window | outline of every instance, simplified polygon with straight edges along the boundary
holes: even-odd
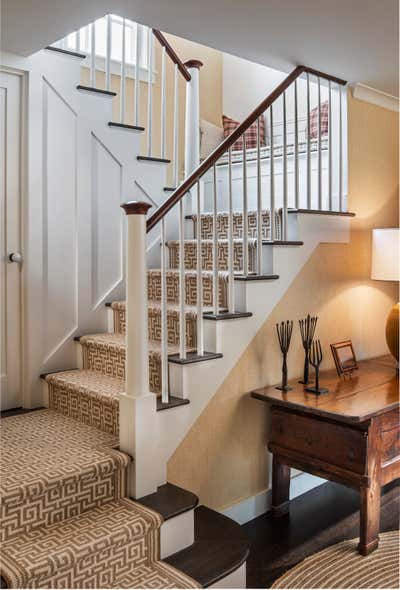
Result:
[[[107,50],[107,19],[110,18],[111,24],[111,69],[113,73],[119,73],[116,67],[122,62],[122,55],[123,18],[113,14],[101,18],[95,21],[95,39],[96,69],[104,70],[105,66],[105,61]],[[136,63],[136,37],[139,25],[132,21],[125,19],[125,57],[127,68],[127,75],[129,75],[129,70],[135,69]],[[70,34],[66,38],[66,49],[74,51],[80,51],[91,56],[91,24],[79,30],[79,32]],[[141,26],[140,69],[147,70],[148,66],[148,27]]]

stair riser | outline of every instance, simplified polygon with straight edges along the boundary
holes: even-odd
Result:
[[[152,271],[148,275],[148,300],[161,302],[161,273],[156,271]],[[179,275],[176,273],[167,273],[166,277],[167,285],[167,302],[173,304],[179,304]],[[194,306],[197,305],[197,277],[193,275],[185,275],[185,304]],[[213,288],[211,275],[202,276],[202,280],[203,302],[203,306],[209,307],[213,307]],[[222,307],[228,307],[228,281],[227,277],[219,277],[219,305]]]
[[[81,478],[72,476],[61,485],[56,481],[53,487],[47,489],[46,493],[30,500],[23,495],[14,497],[11,502],[7,501],[2,502],[0,513],[1,527],[1,543],[34,530],[44,525],[50,525],[68,518],[72,516],[81,514],[95,507],[125,496],[126,488],[125,478],[126,474],[125,466],[117,471],[109,468],[108,473],[104,465],[102,472],[93,471],[92,475],[88,474]]]
[[[178,345],[180,341],[180,328],[179,313],[174,310],[167,310],[167,338],[168,344],[174,345]],[[148,313],[148,336],[151,341],[161,342],[161,309],[153,308],[149,308]],[[186,317],[186,346],[193,348],[197,343],[197,336],[196,315],[187,312]],[[126,313],[125,309],[114,309],[114,332],[126,334]]]
[[[213,230],[214,224],[212,215],[201,215],[201,237],[204,239],[213,239]],[[218,239],[228,239],[228,230],[229,216],[226,214],[219,214],[217,217],[217,235]],[[244,234],[243,231],[243,213],[233,213],[233,238],[237,238],[242,239]],[[258,234],[257,214],[254,212],[248,213],[248,231],[247,233],[249,238],[256,238]],[[262,214],[262,237],[267,240],[271,240],[270,215],[267,211]],[[275,213],[275,239],[280,239],[280,229],[281,225],[279,213]],[[195,215],[193,219],[195,237],[197,237],[197,231],[198,221]]]
[[[197,247],[196,243],[190,242],[186,242],[184,246],[185,261],[185,268],[189,270],[197,268]],[[202,243],[202,266],[203,270],[213,270],[213,248],[211,243]],[[222,271],[228,270],[228,243],[218,243],[218,269]],[[239,272],[243,270],[243,247],[242,243],[234,243],[233,254],[233,263],[234,271]],[[169,245],[169,263],[171,268],[179,268],[179,246],[177,243]],[[248,268],[249,272],[255,272],[256,268],[256,246],[252,243],[248,245]]]
[[[100,373],[125,380],[125,349],[116,347],[100,345],[89,345],[83,344],[82,348],[83,368],[100,372]],[[161,358],[159,353],[151,351],[149,354],[149,387],[150,391],[157,394],[161,394]]]

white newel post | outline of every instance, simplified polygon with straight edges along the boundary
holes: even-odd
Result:
[[[200,118],[199,95],[199,77],[200,69],[203,65],[201,61],[197,60],[190,60],[184,63],[190,74],[191,78],[187,83],[186,88],[185,126],[185,179],[199,166],[200,160]],[[191,207],[187,204],[187,211]],[[195,200],[191,199],[193,202],[195,205]]]
[[[126,392],[120,396],[120,449],[134,458],[128,472],[127,488],[129,497],[139,498],[155,491],[160,481],[160,468],[157,451],[156,396],[149,391],[147,300],[146,235],[146,213],[151,206],[147,203],[133,201],[121,205],[127,215],[126,296]]]

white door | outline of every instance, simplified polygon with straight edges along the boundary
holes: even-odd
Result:
[[[19,407],[22,405],[22,353],[21,287],[22,265],[21,238],[21,119],[22,109],[21,90],[22,84],[20,76],[10,73],[0,72],[0,208],[1,224],[0,228],[1,252],[0,313],[1,347],[0,383],[1,387],[1,410]]]

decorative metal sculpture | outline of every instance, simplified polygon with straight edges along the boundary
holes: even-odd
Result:
[[[283,355],[282,374],[282,385],[276,388],[283,391],[288,391],[293,389],[287,385],[287,354],[289,349],[293,327],[293,321],[288,320],[285,322],[281,322],[280,324],[276,324],[276,328],[280,346]]]
[[[312,317],[308,314],[306,318],[299,320],[299,323],[303,347],[305,352],[304,371],[303,376],[303,380],[298,382],[307,385],[309,382],[309,355],[311,346],[314,336],[316,325],[318,320],[317,316]]]
[[[326,393],[329,391],[327,388],[319,388],[319,368],[323,358],[321,346],[319,338],[313,342],[310,351],[310,364],[314,367],[315,371],[315,387],[307,387],[305,391],[314,393],[318,395]]]

